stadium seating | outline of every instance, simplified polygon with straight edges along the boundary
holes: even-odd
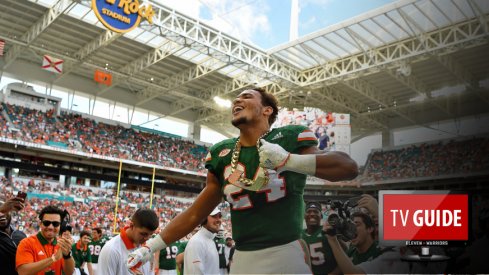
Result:
[[[371,153],[368,159],[363,176],[365,181],[379,181],[393,179],[398,179],[445,176],[451,175],[475,173],[489,170],[489,138],[472,138],[470,139],[454,140],[432,143],[425,143],[417,145],[412,145],[390,150],[381,150]]]

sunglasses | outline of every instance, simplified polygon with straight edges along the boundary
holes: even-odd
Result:
[[[47,227],[52,224],[54,228],[55,227],[59,227],[61,223],[62,222],[56,221],[52,221],[44,220],[43,219],[42,224]]]

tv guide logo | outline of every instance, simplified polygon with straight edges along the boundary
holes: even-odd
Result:
[[[384,240],[466,240],[468,239],[469,216],[468,199],[468,194],[384,194],[383,201],[383,235]]]

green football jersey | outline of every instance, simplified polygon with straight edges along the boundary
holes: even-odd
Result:
[[[288,171],[284,172],[279,175],[273,170],[268,170],[269,176],[269,183],[256,192],[243,189],[231,184],[227,180],[231,173],[231,156],[236,142],[236,138],[225,140],[212,146],[206,160],[206,168],[217,177],[222,188],[224,197],[231,205],[231,219],[233,227],[233,238],[236,244],[236,250],[251,251],[289,243],[300,238],[304,214],[303,192],[305,185],[306,175]],[[317,146],[317,140],[313,132],[306,127],[297,125],[291,125],[274,129],[264,138],[269,142],[278,144],[291,153],[299,153],[302,148]],[[256,146],[241,147],[237,168],[245,173],[247,178],[252,179],[258,174],[259,164],[259,156]]]
[[[92,240],[88,245],[88,247],[90,251],[92,262],[92,263],[97,264],[98,262],[98,258],[102,248],[108,240],[107,238],[103,237],[102,238],[96,241],[94,241]]]
[[[377,257],[382,254],[382,250],[379,246],[377,241],[374,241],[374,242],[368,249],[365,253],[359,253],[355,246],[350,246],[349,251],[348,249],[347,254],[355,265],[359,264],[366,261],[369,261]]]
[[[310,253],[312,271],[314,275],[323,274],[329,274],[336,268],[337,264],[331,248],[328,243],[327,238],[323,233],[321,227],[317,231],[310,235],[304,230],[302,233],[302,239],[307,243]]]
[[[78,241],[77,243],[72,244],[72,255],[75,263],[75,267],[77,268],[81,267],[82,264],[86,262],[92,262],[90,251],[88,248],[85,250],[84,251],[82,247],[79,248],[77,245],[78,245]]]
[[[225,239],[216,237],[215,239],[214,237],[214,242],[215,242],[219,257],[219,268],[225,268],[227,267],[226,263],[225,248],[226,244]]]
[[[186,241],[184,245],[183,242],[177,241],[168,246],[164,249],[160,250],[159,261],[159,269],[170,270],[175,270],[176,268],[176,257],[179,253],[183,252],[184,248],[182,250],[182,246],[185,245],[186,247]]]

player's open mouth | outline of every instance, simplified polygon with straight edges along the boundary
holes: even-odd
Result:
[[[242,106],[235,106],[234,108],[233,106],[232,114],[235,115],[244,109]]]
[[[308,218],[308,221],[311,222],[317,222],[320,221],[316,218]]]

